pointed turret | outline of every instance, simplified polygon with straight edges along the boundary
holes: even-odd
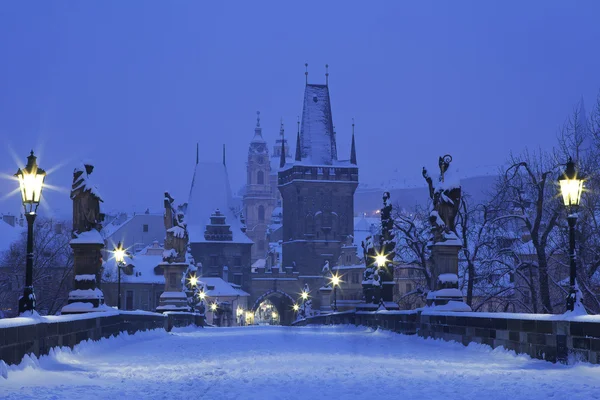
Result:
[[[257,120],[253,139],[251,143],[265,143],[265,141],[263,137],[262,136],[262,129],[260,125],[260,111],[257,111]]]
[[[284,133],[283,122],[281,122],[280,132],[281,138],[281,144],[280,163],[280,168],[284,167],[286,163],[286,153],[285,144]]]
[[[354,125],[354,120],[353,118],[352,129],[352,135],[351,148],[350,163],[354,165],[357,165],[356,149],[355,144],[355,138],[354,131],[355,123]]]
[[[295,157],[295,161],[300,161],[302,160],[301,155],[301,151],[300,136],[300,132],[298,132],[297,135],[296,148]]]
[[[223,165],[226,166],[226,149],[225,144],[223,144],[223,148],[222,161]]]

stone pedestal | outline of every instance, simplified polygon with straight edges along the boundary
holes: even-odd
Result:
[[[439,242],[432,245],[430,262],[432,263],[432,278],[435,283],[435,290],[428,293],[427,300],[427,306],[437,305],[435,306],[444,305],[451,301],[464,302],[462,293],[458,288],[458,254],[462,247],[458,238],[444,242]]]
[[[319,310],[323,313],[329,313],[333,312],[331,304],[333,303],[333,288],[324,286],[319,289],[320,301],[321,305]]]
[[[104,305],[104,296],[99,286],[101,276],[102,258],[101,250],[104,246],[103,239],[98,231],[94,230],[82,233],[76,238],[72,240],[70,244],[74,254],[74,289],[69,293],[68,304],[62,308],[61,314],[73,314],[111,310],[111,308]]]
[[[156,312],[177,311],[184,311],[189,312],[190,308],[187,300],[187,296],[183,289],[182,280],[185,273],[188,267],[188,263],[165,263],[167,262],[158,265],[164,270],[165,290],[160,297],[160,304],[157,308]]]

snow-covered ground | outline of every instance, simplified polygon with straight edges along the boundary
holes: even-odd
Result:
[[[0,399],[193,399],[377,399],[475,399],[479,400],[508,399],[600,399],[600,367],[581,363],[569,366],[557,365],[501,350],[473,344],[466,348],[461,345],[354,327],[261,327],[239,328],[176,329],[171,333],[160,331],[146,332],[79,345],[72,351],[62,351],[9,368],[7,380],[0,377]]]

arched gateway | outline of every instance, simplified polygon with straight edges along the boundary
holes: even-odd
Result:
[[[256,298],[252,306],[252,310],[255,314],[264,302],[268,302],[276,308],[278,314],[277,319],[281,325],[289,325],[295,320],[295,314],[293,310],[293,306],[296,302],[296,299],[291,295],[279,289],[272,289],[266,291]]]

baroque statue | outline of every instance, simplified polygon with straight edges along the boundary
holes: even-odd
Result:
[[[91,164],[84,164],[83,167],[79,167],[74,170],[72,188],[70,197],[73,201],[73,234],[85,232],[95,229],[100,231],[102,227],[101,224],[104,219],[104,215],[100,211],[100,203],[103,202],[95,186],[90,181],[90,176],[94,168]]]
[[[177,209],[173,206],[174,200],[167,191],[165,192],[164,203],[165,210],[164,219],[164,223],[166,231],[166,237],[164,246],[165,250],[163,254],[163,260],[170,263],[176,262],[179,263],[184,263],[186,260],[186,256],[189,238],[184,219],[183,211]]]
[[[456,225],[455,220],[458,213],[461,199],[461,187],[459,183],[447,180],[446,173],[452,160],[449,154],[439,158],[440,175],[437,184],[434,184],[432,179],[425,167],[423,167],[422,174],[428,184],[430,197],[433,203],[433,207],[429,219],[432,226],[433,239],[434,243],[441,242],[457,238],[456,233]]]

